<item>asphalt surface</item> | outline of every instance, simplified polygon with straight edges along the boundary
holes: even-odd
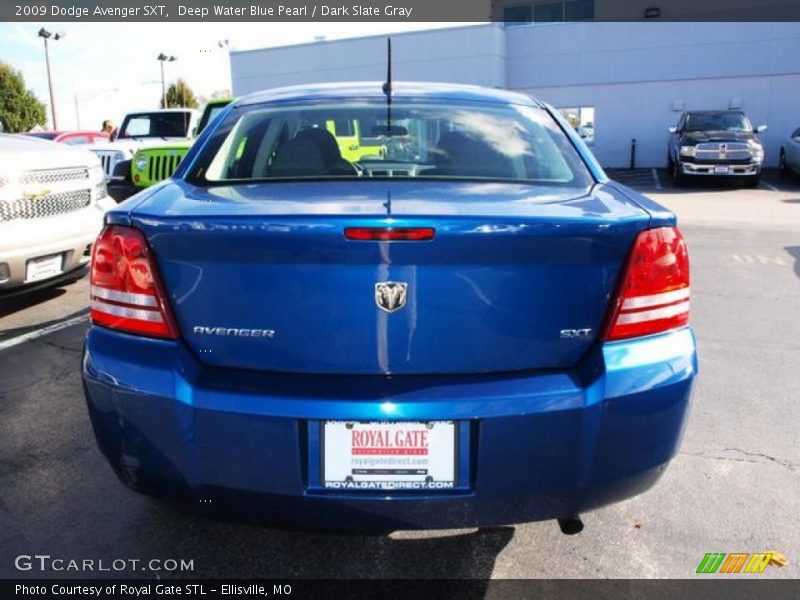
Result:
[[[800,451],[797,432],[800,420],[800,181],[780,181],[771,177],[755,190],[707,185],[675,190],[662,173],[647,170],[614,174],[676,211],[690,247],[692,266],[692,319],[699,342],[700,370],[692,410],[681,450],[657,486],[643,495],[584,515],[585,529],[579,535],[563,536],[554,521],[459,532],[403,532],[374,536],[296,532],[222,522],[181,513],[130,492],[117,481],[96,448],[84,405],[79,374],[80,349],[86,321],[0,350],[0,577],[92,576],[92,572],[16,571],[13,558],[22,554],[43,554],[66,559],[193,559],[193,572],[175,573],[131,570],[93,575],[233,577],[311,577],[618,578],[691,577],[706,552],[781,551],[791,562],[786,568],[769,567],[761,577],[797,578],[800,558]],[[87,280],[0,307],[0,346],[31,332],[86,313]]]

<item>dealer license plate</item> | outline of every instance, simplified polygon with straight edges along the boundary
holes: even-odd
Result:
[[[347,490],[423,490],[450,489],[455,487],[457,425],[453,422],[361,422],[329,421],[323,423],[322,440],[322,480],[324,488]]]
[[[26,282],[32,282],[47,279],[53,277],[62,273],[63,265],[63,254],[55,254],[36,258],[28,260],[26,267]]]
[[[727,166],[715,166],[714,170],[715,174],[728,174],[729,172],[729,167]]]

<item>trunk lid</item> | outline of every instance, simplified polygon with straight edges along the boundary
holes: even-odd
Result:
[[[180,181],[169,184],[136,207],[129,218],[149,238],[183,338],[201,362],[211,366],[290,372],[352,374],[479,373],[534,369],[564,369],[575,365],[597,337],[619,274],[635,235],[649,224],[649,214],[610,185],[597,185],[590,193],[574,197],[556,189],[516,184],[401,181],[275,183],[197,188]],[[432,241],[406,242],[353,241],[344,238],[345,227],[434,227],[437,233]],[[375,285],[384,282],[405,283],[405,305],[391,313],[378,307]]]

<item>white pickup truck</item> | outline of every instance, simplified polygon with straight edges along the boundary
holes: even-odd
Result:
[[[35,288],[54,285],[83,275],[81,268],[89,262],[91,246],[102,227],[104,212],[117,204],[107,195],[104,176],[99,160],[93,153],[76,147],[20,135],[0,135],[0,299]]]
[[[133,112],[126,115],[114,141],[94,145],[89,148],[101,159],[107,182],[116,179],[124,179],[129,173],[129,162],[137,150],[143,146],[151,147],[161,143],[168,144],[183,140],[190,140],[200,117],[200,111],[186,108],[173,108]]]

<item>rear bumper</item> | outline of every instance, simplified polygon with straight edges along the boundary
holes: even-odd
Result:
[[[214,370],[201,366],[181,343],[149,340],[92,327],[87,335],[83,364],[86,401],[99,446],[123,481],[143,492],[225,516],[305,527],[346,528],[429,528],[483,526],[548,519],[574,514],[633,496],[652,485],[678,448],[697,366],[694,339],[690,329],[599,347],[576,371],[455,377],[308,377]],[[319,490],[318,421],[325,420],[458,420],[462,427],[460,454],[466,476],[460,489],[443,492],[370,493]]]

